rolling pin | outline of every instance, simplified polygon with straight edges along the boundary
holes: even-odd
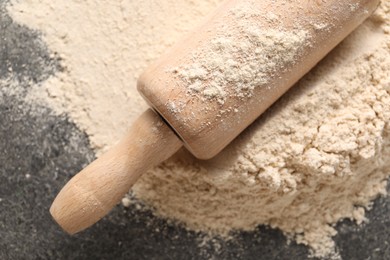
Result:
[[[92,225],[108,213],[121,199],[142,174],[152,167],[169,158],[184,145],[193,155],[200,159],[209,159],[216,155],[315,65],[374,11],[379,4],[379,0],[303,0],[285,1],[263,0],[229,0],[224,2],[196,28],[147,69],[138,79],[138,90],[152,108],[142,114],[119,143],[72,178],[57,195],[50,209],[51,214],[58,224],[68,233],[74,234]]]

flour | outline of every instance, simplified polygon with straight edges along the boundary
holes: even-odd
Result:
[[[287,236],[311,247],[314,257],[338,257],[331,237],[337,233],[332,225],[343,218],[353,219],[360,223],[365,221],[364,212],[378,195],[384,194],[390,166],[390,29],[390,1],[383,1],[377,12],[259,119],[213,160],[198,161],[184,150],[144,175],[133,189],[134,195],[155,210],[157,215],[184,223],[189,229],[227,235],[231,230],[253,230],[258,224],[266,224],[282,230]],[[10,13],[19,22],[41,31],[45,40],[55,55],[60,56],[63,70],[34,89],[30,94],[31,103],[39,99],[60,113],[68,113],[75,123],[87,133],[94,148],[99,153],[115,143],[146,106],[135,90],[136,78],[142,70],[206,15],[219,1],[204,0],[196,1],[105,1],[28,0],[15,2],[9,8]],[[191,91],[201,91],[207,97],[223,96],[223,91],[214,96],[215,89],[209,90],[197,82],[197,77],[210,77],[210,71],[204,70],[202,59],[198,62],[182,70],[180,77],[193,83]],[[216,43],[240,50],[228,37],[228,43],[216,39]],[[330,24],[313,24],[319,30],[325,30]],[[291,34],[289,40],[298,41],[306,36],[302,34],[295,39]],[[265,19],[272,20],[279,19],[270,13]],[[267,32],[263,37],[274,40]],[[127,205],[133,201],[125,199],[123,203]],[[266,76],[254,80],[268,80]]]
[[[249,2],[236,7],[230,11],[226,19],[234,22],[227,25],[220,25],[216,33],[217,37],[210,40],[211,44],[206,45],[191,53],[190,64],[171,70],[188,86],[189,94],[201,94],[203,100],[208,99],[217,99],[220,104],[223,105],[227,96],[234,96],[240,98],[251,97],[255,88],[270,87],[270,80],[278,73],[282,73],[289,64],[294,64],[295,59],[299,52],[305,45],[309,36],[308,32],[302,29],[296,29],[289,31],[278,29],[261,28],[258,23],[259,18]],[[234,89],[234,93],[229,93],[229,87]],[[274,28],[274,23],[270,26]]]

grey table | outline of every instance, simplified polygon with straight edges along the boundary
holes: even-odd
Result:
[[[39,34],[22,26],[15,24],[5,11],[5,0],[0,0],[0,83],[0,142],[0,259],[200,259],[307,259],[308,250],[303,246],[292,243],[287,246],[286,239],[280,231],[262,227],[253,232],[245,232],[238,234],[236,240],[228,242],[218,239],[207,242],[204,246],[199,247],[200,234],[185,231],[182,227],[154,217],[151,212],[135,213],[135,209],[117,206],[110,215],[88,230],[72,237],[62,232],[52,220],[47,210],[56,194],[69,178],[94,158],[85,133],[81,132],[66,116],[52,116],[49,109],[38,104],[32,105],[25,103],[23,97],[32,84],[45,80],[49,76],[62,69],[57,58],[51,58]],[[336,226],[339,232],[335,239],[343,259],[390,259],[390,198],[380,198],[375,201],[374,209],[368,215],[370,222],[361,228],[349,221],[343,221]],[[2,80],[11,78],[17,81],[17,86],[11,86]],[[18,88],[17,94],[3,93],[5,88]]]

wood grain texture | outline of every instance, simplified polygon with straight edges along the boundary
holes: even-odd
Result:
[[[123,140],[106,153],[93,162],[69,181],[60,192],[54,201],[50,209],[52,216],[65,231],[71,234],[76,233],[90,226],[96,222],[109,212],[122,198],[141,175],[153,166],[167,159],[171,156],[182,146],[182,142],[178,138],[156,113],[149,109],[140,116]]]

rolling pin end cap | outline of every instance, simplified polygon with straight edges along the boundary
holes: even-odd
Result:
[[[75,229],[75,227],[64,221],[63,222],[63,218],[61,218],[61,215],[57,214],[58,212],[57,207],[58,206],[53,203],[49,210],[51,215],[53,219],[64,231],[70,235],[73,235],[82,230],[79,230]]]

